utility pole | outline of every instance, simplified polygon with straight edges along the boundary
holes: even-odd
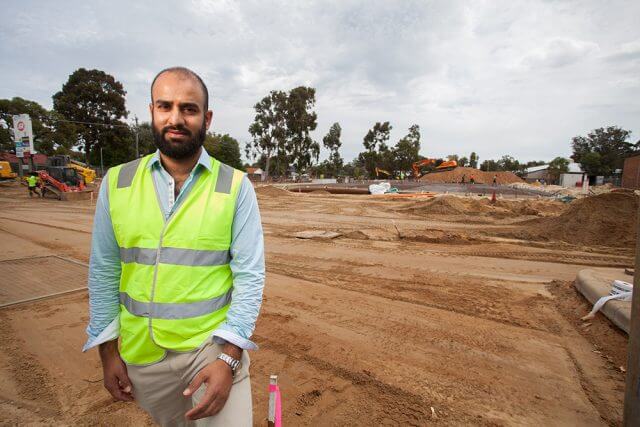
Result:
[[[100,146],[100,154],[101,172],[101,176],[104,177],[104,173],[103,158],[103,148],[104,147]]]
[[[640,290],[640,228],[638,228],[638,233],[636,243],[636,253],[634,269],[634,284],[633,288],[629,339],[628,346],[626,389],[625,395],[623,425],[627,427],[640,426]],[[639,207],[636,220],[640,227],[640,207]]]
[[[138,119],[136,115],[135,117],[135,132],[136,152],[136,158],[137,160],[140,156],[139,155],[139,136]]]

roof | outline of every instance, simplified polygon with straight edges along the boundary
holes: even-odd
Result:
[[[249,174],[257,174],[261,175],[263,172],[261,168],[257,168],[249,167],[246,170],[246,172]]]
[[[570,162],[568,166],[568,173],[583,173],[583,170],[581,168],[580,164],[574,162]],[[536,166],[525,169],[527,174],[545,170],[549,168],[549,164],[545,164],[545,165]]]
[[[547,164],[544,165],[536,166],[531,167],[526,169],[526,173],[531,173],[540,171],[548,169],[549,165]]]

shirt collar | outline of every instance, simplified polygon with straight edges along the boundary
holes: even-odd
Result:
[[[212,171],[211,159],[206,150],[202,146],[200,156],[195,166],[194,165],[194,169],[200,165],[201,165],[209,171]],[[148,168],[151,168],[157,165],[157,167],[162,167],[160,159],[160,154],[159,150],[156,150],[151,159],[147,165]]]

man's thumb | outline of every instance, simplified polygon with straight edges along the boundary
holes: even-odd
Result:
[[[198,374],[189,385],[183,392],[183,395],[188,396],[190,395],[197,390],[202,385],[203,381],[203,376],[199,374]]]

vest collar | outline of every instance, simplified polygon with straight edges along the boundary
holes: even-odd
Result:
[[[194,167],[194,169],[200,165],[207,169],[210,172],[212,172],[212,164],[211,159],[206,150],[202,147],[199,159]],[[150,170],[154,167],[162,167],[160,159],[160,153],[157,149],[148,163],[147,166]]]

